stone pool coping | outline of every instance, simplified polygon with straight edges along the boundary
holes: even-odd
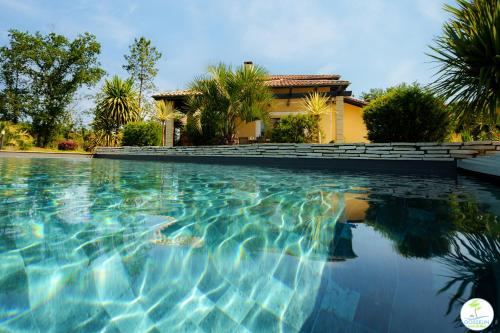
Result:
[[[368,171],[406,173],[416,173],[454,175],[457,171],[457,159],[470,158],[483,155],[500,153],[500,141],[478,141],[462,143],[387,143],[367,144],[363,143],[335,144],[268,144],[197,146],[155,147],[97,147],[94,157],[101,158],[158,161],[175,162],[264,166],[299,169],[317,169],[337,171]]]

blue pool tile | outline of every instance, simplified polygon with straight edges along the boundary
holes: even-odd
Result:
[[[226,292],[221,297],[216,304],[219,309],[230,317],[236,322],[239,323],[243,320],[255,303],[255,302],[245,296],[240,290],[233,286],[228,288]]]
[[[358,292],[341,287],[332,280],[330,280],[327,284],[325,289],[322,290],[323,296],[321,304],[321,309],[333,312],[338,317],[350,322],[352,322],[356,313],[357,308],[360,297],[360,295]]]
[[[297,330],[285,323],[278,317],[274,315],[274,314],[258,305],[255,305],[250,311],[245,318],[242,323],[242,325],[252,332],[296,332]]]
[[[258,289],[254,299],[262,306],[266,308],[269,312],[273,313],[277,317],[281,317],[285,311],[292,298],[294,294],[294,290],[290,288],[278,280],[273,278],[271,278],[266,280],[264,284]]]
[[[239,324],[231,319],[228,315],[217,308],[216,308],[208,314],[200,323],[199,325],[205,332],[210,333],[231,333],[235,332],[238,328]]]
[[[291,288],[295,288],[296,283],[296,279],[298,267],[298,258],[292,256],[284,255],[279,262],[274,272],[273,277],[280,281],[286,285]]]

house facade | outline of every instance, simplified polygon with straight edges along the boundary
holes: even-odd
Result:
[[[326,75],[270,75],[265,83],[271,90],[274,96],[274,100],[269,109],[269,115],[272,122],[277,122],[283,117],[290,115],[306,114],[303,104],[303,98],[314,91],[330,97],[330,110],[320,115],[320,130],[322,134],[319,143],[344,143],[367,142],[367,131],[362,116],[362,109],[366,104],[366,102],[353,98],[351,91],[346,90],[351,82],[340,79],[339,75],[324,74]],[[264,133],[264,128],[261,121],[241,122],[237,129],[237,136],[241,142],[254,141]],[[188,90],[175,90],[156,94],[152,97],[157,100],[165,100],[174,102],[177,107],[181,108],[187,98],[192,92]],[[248,61],[245,65],[252,65]]]

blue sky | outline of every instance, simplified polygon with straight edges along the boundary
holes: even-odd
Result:
[[[352,82],[350,89],[357,95],[371,88],[385,87],[399,83],[416,81],[426,83],[432,80],[433,65],[425,54],[434,37],[440,33],[442,24],[448,18],[442,7],[444,2],[454,3],[450,0],[358,0],[286,1],[275,0],[237,1],[228,0],[196,1],[184,0],[180,1],[118,0],[109,1],[73,0],[48,0],[42,1],[0,0],[0,44],[6,44],[7,30],[13,28],[25,31],[55,32],[72,37],[86,31],[95,34],[102,45],[101,64],[109,75],[117,74],[126,76],[121,67],[124,62],[123,55],[134,38],[142,35],[150,39],[163,54],[155,82],[160,91],[182,88],[210,64],[221,62],[237,65],[248,59],[260,64],[273,74],[302,74],[335,73]]]

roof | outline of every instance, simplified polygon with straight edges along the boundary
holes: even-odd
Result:
[[[310,74],[305,75],[297,74],[299,75],[292,74],[294,75],[269,75],[265,83],[268,86],[272,88],[311,87],[327,86],[346,87],[351,83],[349,81],[339,80],[341,75],[331,74]],[[183,90],[177,90],[158,93],[153,95],[153,98],[170,97],[183,97],[192,94],[192,91],[185,89]]]
[[[368,105],[369,104],[367,101],[359,99],[349,96],[345,96],[344,98],[344,102],[346,103],[360,107],[364,107]]]
[[[332,86],[347,86],[351,83],[348,81],[339,80],[341,75],[331,74],[323,74],[321,75],[270,75],[266,81],[266,85],[270,87],[299,87]]]
[[[168,91],[155,94],[152,96],[153,98],[168,97],[183,97],[188,96],[193,94],[193,91],[188,89],[181,89],[183,90]]]
[[[165,97],[178,98],[186,97],[193,94],[193,91],[188,89],[183,89],[185,90],[180,90],[170,91],[159,93],[158,93],[152,96],[155,98],[161,98]],[[344,102],[353,105],[360,107],[363,107],[369,104],[368,102],[363,100],[359,99],[349,96],[344,96]]]

